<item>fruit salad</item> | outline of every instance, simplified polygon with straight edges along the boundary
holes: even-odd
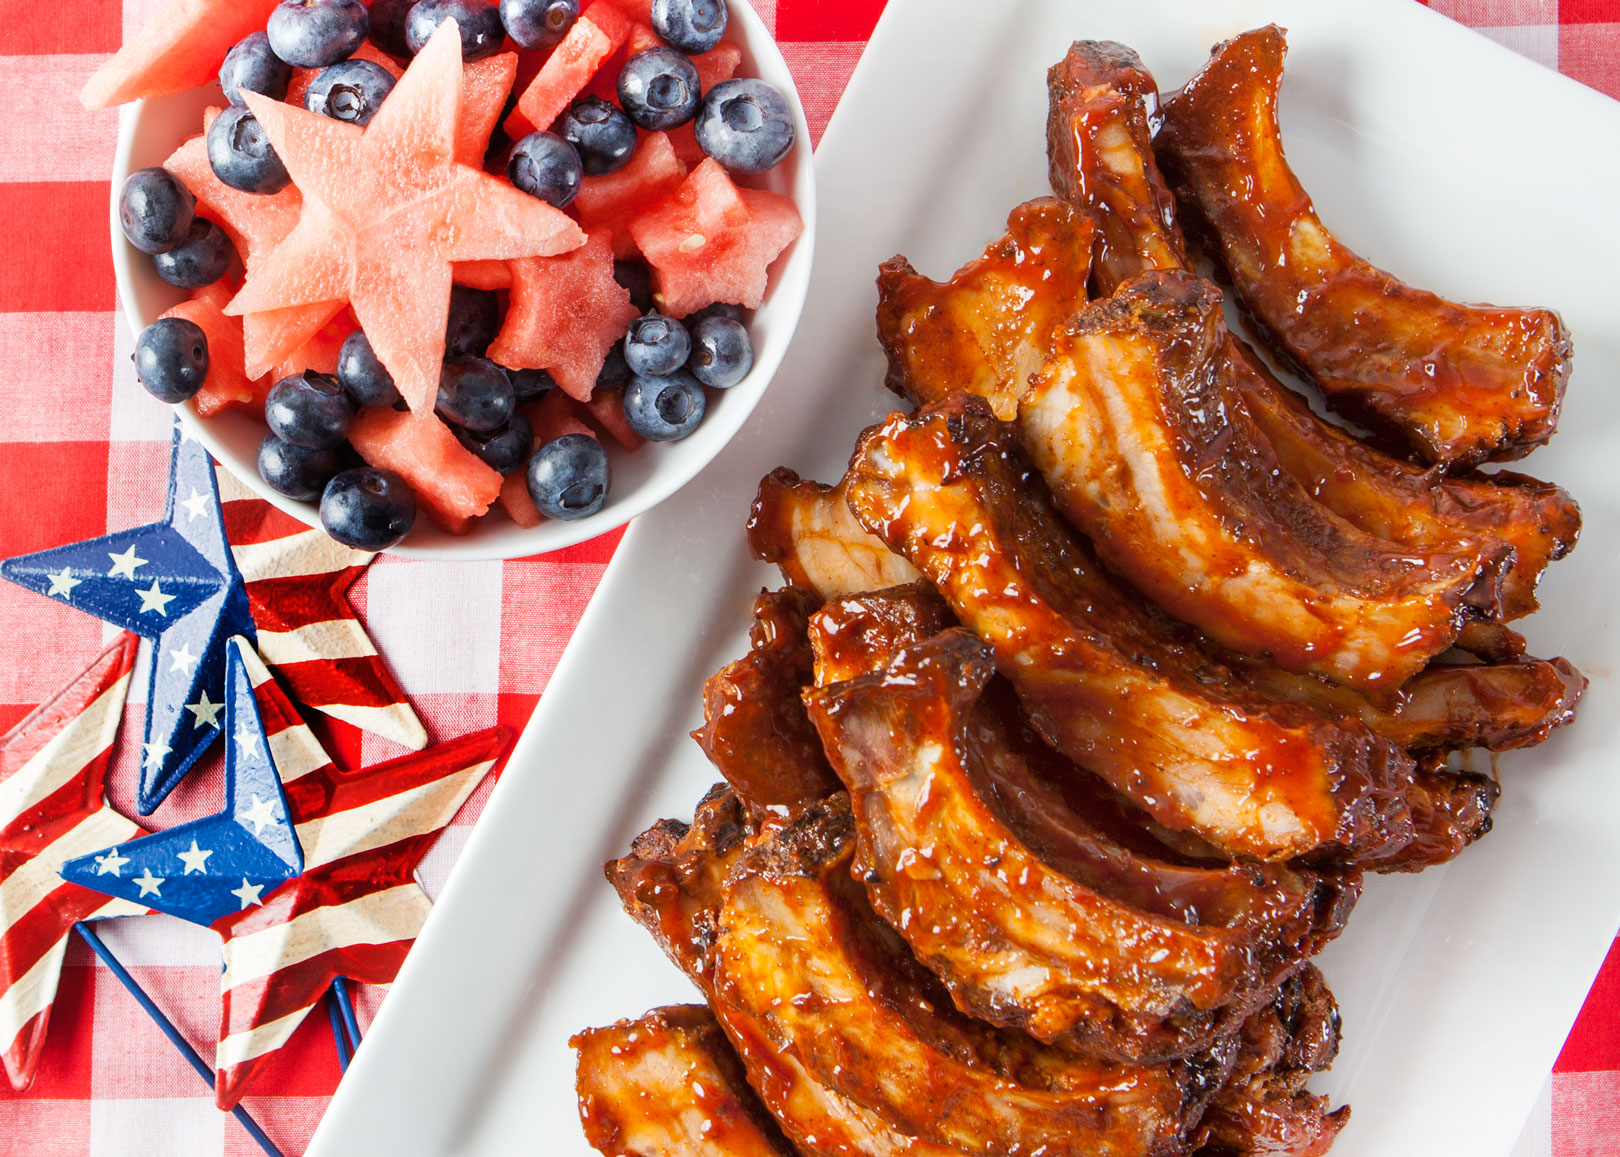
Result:
[[[190,405],[201,418],[240,408],[265,420],[257,467],[266,485],[291,498],[318,504],[321,523],[340,542],[374,551],[399,543],[421,516],[458,535],[488,516],[529,526],[598,512],[613,486],[609,442],[625,451],[686,437],[699,426],[714,394],[746,379],[753,362],[749,317],[763,300],[771,267],[803,230],[792,198],[754,185],[798,144],[789,100],[763,80],[737,75],[743,52],[726,38],[726,0],[326,0],[173,0],[94,76],[82,97],[93,108],[219,82],[221,101],[161,166],[132,172],[119,192],[123,233],[165,280],[191,294],[138,335],[135,358],[139,380],[161,402]]]

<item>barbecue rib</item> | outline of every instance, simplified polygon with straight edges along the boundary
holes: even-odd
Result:
[[[1199,226],[1248,308],[1276,348],[1320,385],[1331,405],[1370,428],[1393,437],[1428,462],[1450,465],[1520,457],[1552,437],[1570,365],[1571,339],[1559,316],[1550,310],[1460,305],[1411,287],[1361,259],[1329,234],[1285,159],[1275,116],[1285,50],[1284,31],[1272,24],[1218,44],[1205,68],[1164,104],[1164,125],[1154,145],[1190,227]]]
[[[1191,1061],[1127,1066],[1052,1049],[1021,1034],[998,1031],[954,1012],[947,997],[871,910],[849,873],[854,828],[846,799],[840,796],[814,806],[751,845],[727,875],[714,957],[716,1001],[725,1008],[741,1010],[765,1027],[767,1035],[830,1086],[913,1135],[971,1154],[1045,1153],[1113,1157],[1180,1152],[1206,1101],[1222,1083],[1234,1052],[1231,1041]]]
[[[1153,271],[1125,281],[1111,297],[1087,307],[1051,337],[1051,355],[1019,405],[1019,424],[1029,456],[1051,488],[1056,507],[1090,538],[1103,561],[1172,615],[1200,627],[1218,642],[1241,652],[1271,656],[1279,665],[1369,690],[1401,684],[1454,642],[1469,604],[1497,610],[1496,582],[1510,548],[1491,539],[1417,554],[1365,533],[1331,513],[1284,472],[1232,383],[1218,289],[1187,273]]]
[[[1045,360],[1050,332],[1084,305],[1094,222],[1057,198],[1045,197],[1020,205],[1009,215],[1006,233],[976,259],[956,272],[944,293],[937,284],[919,276],[902,257],[880,266],[879,331],[897,334],[897,348],[903,349],[903,365],[892,360],[887,383],[902,394],[904,381],[914,377],[951,381],[955,387],[986,398],[999,418],[1011,419],[1029,380]]]
[[[755,558],[779,566],[786,582],[818,603],[833,597],[910,582],[919,577],[917,570],[859,524],[845,503],[842,485],[831,487],[802,479],[793,471],[781,466],[762,480],[747,523],[748,542]]]
[[[576,1083],[581,1119],[588,1143],[608,1157],[794,1157],[795,1153],[746,1082],[741,1065],[709,1009],[701,1005],[678,1005],[655,1009],[638,1018],[578,1033],[568,1042],[579,1053]]]
[[[758,596],[749,653],[718,671],[704,685],[704,725],[690,734],[756,817],[773,810],[791,810],[828,794],[840,786],[823,756],[821,745],[800,698],[800,689],[812,681],[813,657],[807,636],[807,616],[815,606],[809,595],[790,589]]]
[[[994,648],[998,667],[1014,685],[1036,729],[1063,753],[1097,774],[1168,828],[1192,832],[1232,857],[1275,860],[1311,854],[1317,861],[1342,864],[1395,851],[1409,840],[1413,829],[1402,796],[1413,769],[1405,754],[1356,724],[1339,726],[1299,704],[1272,704],[1248,693],[1218,668],[1190,666],[1143,612],[1138,598],[1107,576],[1086,547],[1053,511],[1041,487],[1013,450],[1011,437],[980,400],[959,396],[913,416],[895,415],[863,434],[845,482],[850,506],[862,524],[924,571],[961,621]]]
[[[982,696],[993,670],[987,647],[959,628],[902,650],[885,669],[806,694],[812,717],[853,803],[858,837],[854,872],[874,907],[946,985],[959,1008],[984,1020],[1117,1060],[1148,1061],[1192,1054],[1271,1000],[1277,985],[1317,947],[1318,886],[1312,877],[1281,868],[1185,868],[1130,853],[1068,810],[1050,784],[1057,759],[1021,727],[1008,697]],[[1046,834],[1062,825],[1062,840],[1025,841],[998,804],[997,794],[1048,815]]]
[[[1249,409],[1277,454],[1280,465],[1330,510],[1369,533],[1420,551],[1446,547],[1463,538],[1495,537],[1515,547],[1515,559],[1501,586],[1503,620],[1511,621],[1536,610],[1535,588],[1546,565],[1572,550],[1580,526],[1579,508],[1561,488],[1516,474],[1451,477],[1407,463],[1368,446],[1313,413],[1303,400],[1274,378],[1249,348],[1233,337],[1228,350],[1237,384]],[[1175,218],[1174,203],[1155,163],[1148,122],[1159,103],[1154,81],[1134,52],[1118,44],[1081,41],[1049,73],[1048,165],[1054,190],[1100,222],[1093,268],[1093,285],[1105,295],[1131,276],[1153,269],[1187,269],[1186,251]],[[937,400],[950,390],[949,382],[920,374],[897,387],[917,401]],[[880,322],[880,335],[890,356],[891,375],[905,362],[897,331],[885,332]],[[1109,136],[1109,149],[1081,148],[1073,143]]]

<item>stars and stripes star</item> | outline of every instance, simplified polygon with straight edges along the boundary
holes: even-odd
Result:
[[[0,738],[0,1055],[12,1086],[22,1092],[32,1083],[41,1054],[72,927],[76,921],[146,912],[143,906],[64,882],[57,872],[64,861],[112,844],[93,869],[106,877],[120,877],[130,862],[119,846],[144,834],[141,828],[106,804],[103,783],[135,660],[136,638],[124,633],[64,690]]]
[[[261,736],[280,783],[285,810],[303,857],[303,872],[280,884],[247,878],[223,855],[210,865],[211,878],[222,880],[232,898],[227,912],[211,923],[223,942],[223,1006],[216,1060],[216,1099],[223,1109],[235,1104],[272,1054],[284,1044],[336,977],[382,985],[393,981],[431,906],[412,874],[439,834],[510,745],[511,733],[504,726],[488,729],[368,768],[339,772],[263,663],[245,646],[238,651],[257,702]],[[94,857],[85,859],[82,881],[120,893],[132,885],[97,876]],[[238,784],[228,802],[226,815],[244,816],[253,806]],[[121,845],[121,853],[140,864],[145,840]],[[164,892],[186,883],[183,876],[165,881]],[[175,910],[153,898],[155,908]]]

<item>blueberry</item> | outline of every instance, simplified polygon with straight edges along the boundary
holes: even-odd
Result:
[[[735,78],[718,84],[706,94],[696,120],[695,138],[702,151],[732,172],[757,173],[770,169],[784,158],[793,146],[796,134],[791,110],[787,101],[777,89],[755,78]]]
[[[229,268],[236,254],[234,246],[225,232],[217,223],[201,218],[195,218],[181,243],[167,251],[153,255],[154,266],[160,278],[172,285],[185,289],[201,288],[220,279]]]
[[[253,113],[243,105],[230,105],[217,115],[207,133],[207,148],[210,165],[216,177],[230,187],[247,193],[272,194],[286,187],[290,180],[288,172]]]
[[[680,440],[695,430],[703,418],[706,406],[706,397],[700,384],[688,371],[678,369],[673,374],[658,376],[634,375],[624,390],[622,409],[629,424],[636,433],[650,441],[661,442]]]
[[[259,93],[276,100],[283,100],[287,93],[291,77],[291,66],[274,54],[265,31],[254,31],[229,49],[219,71],[219,82],[229,103],[244,104],[241,94],[244,90]]]
[[[370,25],[369,14],[361,0],[282,0],[269,15],[266,30],[270,47],[276,56],[290,65],[302,68],[321,68],[351,57],[368,35]]]
[[[725,317],[740,323],[746,323],[746,311],[740,306],[730,303],[714,302],[687,315],[684,322],[691,331],[705,319],[712,316]]]
[[[473,356],[457,356],[446,359],[442,367],[435,411],[446,422],[477,433],[489,433],[497,430],[509,421],[515,409],[515,396],[511,384],[502,368],[485,358]]]
[[[506,424],[493,432],[481,434],[458,428],[454,430],[461,444],[498,473],[506,475],[524,465],[531,454],[533,438],[531,423],[520,413],[514,413]]]
[[[653,311],[654,303],[650,269],[645,262],[630,260],[615,260],[613,270],[614,280],[629,292],[632,304],[644,314]]]
[[[493,0],[419,0],[409,11],[406,21],[407,42],[412,53],[418,53],[445,19],[454,19],[459,26],[463,61],[471,61],[489,57],[499,52],[505,33],[498,8]]]
[[[611,481],[611,472],[606,452],[595,438],[582,434],[565,434],[540,446],[529,460],[526,481],[529,493],[540,513],[549,518],[560,520],[573,520],[593,514],[603,506]]]
[[[686,328],[677,320],[653,312],[632,322],[623,343],[625,361],[632,374],[647,376],[658,376],[670,374],[684,365],[691,350],[691,340]]]
[[[355,409],[354,402],[335,378],[309,371],[302,374],[281,378],[271,389],[265,401],[265,420],[272,433],[287,442],[309,449],[334,449],[345,440]]]
[[[623,167],[633,156],[637,141],[635,126],[618,107],[596,96],[588,96],[575,102],[559,119],[555,127],[558,134],[579,152],[585,174],[595,176],[613,172]]]
[[[636,53],[627,60],[620,73],[617,83],[617,93],[624,112],[641,128],[656,132],[672,128],[691,120],[696,113],[700,98],[700,84],[696,69],[687,57],[670,48],[659,46]]]
[[[337,379],[357,405],[382,407],[395,406],[402,402],[402,398],[389,371],[377,357],[363,331],[357,330],[346,338],[340,349],[337,367]]]
[[[579,189],[583,174],[583,167],[580,155],[573,145],[551,132],[539,131],[523,137],[513,147],[507,165],[508,178],[519,189],[558,208],[564,207],[573,201]]]
[[[369,40],[388,55],[407,61],[413,54],[407,41],[406,24],[409,11],[417,0],[373,0],[368,9],[370,20]]]
[[[178,403],[193,397],[203,385],[209,371],[210,359],[207,336],[194,322],[178,317],[160,319],[145,328],[138,337],[134,355],[137,377],[148,392],[163,402]]]
[[[397,544],[410,532],[416,516],[416,501],[409,487],[399,475],[387,470],[364,467],[341,471],[327,482],[320,500],[321,522],[328,534],[342,544],[361,550],[380,551]]]
[[[522,48],[533,49],[555,45],[563,39],[572,27],[579,14],[579,0],[500,0],[499,9],[501,19],[508,35]]]
[[[196,198],[180,180],[163,168],[153,167],[135,171],[126,178],[120,192],[120,220],[125,237],[136,248],[148,254],[162,253],[172,248],[184,239],[194,220]]]
[[[501,319],[499,298],[495,292],[457,285],[452,287],[446,329],[446,350],[449,355],[484,355],[499,330]]]
[[[319,498],[329,479],[339,471],[337,453],[331,449],[312,449],[292,444],[270,433],[260,443],[257,454],[257,465],[260,476],[271,488],[288,497],[304,501],[313,501]]]
[[[725,0],[653,0],[650,15],[654,30],[667,44],[686,53],[702,53],[714,48],[721,38],[727,25],[727,12]]]
[[[513,388],[516,404],[520,405],[539,399],[556,387],[556,382],[548,372],[542,369],[507,369],[506,373]]]
[[[395,78],[384,68],[372,61],[351,59],[323,69],[311,83],[305,94],[304,105],[309,110],[343,122],[364,126],[370,122],[395,85]]]
[[[712,316],[701,321],[692,331],[692,349],[686,367],[703,385],[723,389],[736,385],[747,375],[753,364],[753,351],[747,328],[739,322],[722,316]]]
[[[615,342],[608,352],[595,383],[595,389],[618,389],[627,385],[632,375],[626,362],[621,342]]]

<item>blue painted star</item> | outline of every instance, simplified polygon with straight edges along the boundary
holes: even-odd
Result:
[[[260,902],[258,897],[302,873],[303,853],[295,833],[279,775],[271,757],[253,688],[239,650],[250,645],[240,637],[228,641],[229,662],[224,704],[226,732],[225,809],[218,814],[67,861],[60,870],[63,879],[115,896],[135,900],[153,909],[205,926]]]
[[[182,437],[177,425],[172,450],[166,514],[162,522],[3,561],[0,576],[134,632],[154,642],[137,809],[143,816],[156,808],[220,732],[209,707],[223,696],[227,639],[238,634],[257,640],[245,587],[228,545],[213,466],[200,443]]]

